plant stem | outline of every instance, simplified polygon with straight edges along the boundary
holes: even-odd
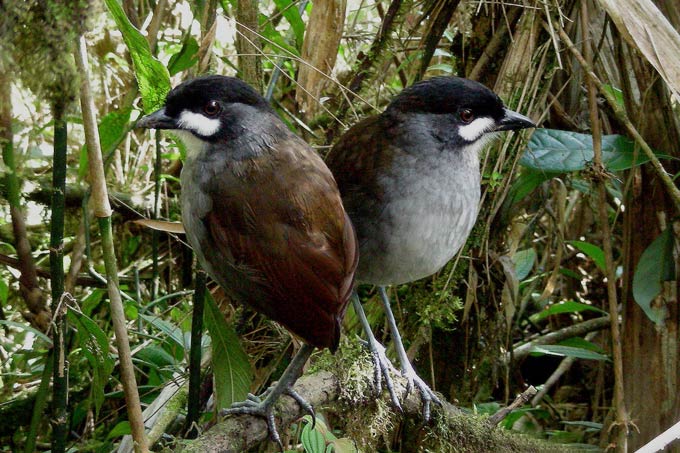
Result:
[[[64,291],[63,238],[64,232],[65,189],[67,142],[67,123],[65,119],[65,103],[61,101],[52,106],[54,126],[54,145],[51,216],[50,249],[51,292],[52,300],[51,307],[54,319],[53,329],[53,357],[54,361],[53,378],[53,412],[52,453],[63,453],[66,448],[66,439],[68,431],[67,396],[68,392],[66,373],[67,375],[64,345],[64,338],[66,326],[64,316],[59,316],[60,304]]]
[[[154,173],[154,205],[152,215],[152,219],[158,219],[160,210],[160,199],[161,177],[162,168],[161,167],[161,160],[162,152],[160,144],[160,130],[156,130],[155,135],[155,152]],[[151,301],[155,300],[158,295],[159,283],[159,232],[153,228],[152,233],[152,271],[153,277],[151,291]]]
[[[201,360],[202,348],[201,350],[203,323],[203,315],[205,302],[206,284],[206,273],[201,270],[197,270],[195,280],[195,290],[193,300],[193,306],[191,332],[191,340],[189,366],[189,377],[188,406],[185,430],[188,438],[194,438],[199,432],[193,427],[200,414]]]
[[[602,236],[607,284],[608,305],[611,323],[610,327],[611,335],[614,373],[614,405],[616,413],[617,434],[616,451],[624,453],[628,451],[627,447],[628,427],[629,421],[624,398],[624,388],[623,363],[616,288],[616,277],[612,246],[612,237],[609,223],[607,195],[606,190],[606,174],[602,159],[602,133],[599,117],[596,88],[594,79],[589,71],[584,68],[588,97],[591,127],[593,138],[593,163],[596,176],[593,181],[597,189],[599,222]],[[583,2],[581,9],[581,27],[583,35],[583,56],[589,67],[592,67],[592,55],[588,32],[589,28],[588,9],[587,3]]]
[[[98,219],[101,237],[112,321],[115,333],[120,364],[121,382],[123,387],[131,432],[135,445],[135,453],[145,453],[149,451],[145,433],[138,390],[135,378],[123,306],[118,281],[118,272],[112,233],[111,218],[112,209],[109,204],[95,110],[89,83],[89,69],[87,61],[87,52],[85,38],[80,36],[75,54],[76,64],[81,75],[80,98],[83,115],[83,122],[87,143],[89,175],[92,192],[92,203],[95,215]]]

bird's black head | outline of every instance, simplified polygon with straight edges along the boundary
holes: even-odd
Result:
[[[492,91],[480,83],[467,79],[455,77],[437,77],[432,79],[419,82],[403,90],[390,104],[386,110],[385,114],[422,114],[441,115],[449,130],[457,136],[462,143],[474,143],[488,133],[506,130],[514,130],[537,126],[530,119],[506,108],[500,98]]]
[[[139,120],[136,127],[163,129],[173,129],[189,132],[202,140],[212,142],[229,139],[239,133],[239,119],[249,112],[272,112],[270,105],[249,85],[237,78],[217,75],[210,75],[186,81],[171,90],[166,98],[165,107]]]

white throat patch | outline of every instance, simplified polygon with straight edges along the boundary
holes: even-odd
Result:
[[[205,137],[209,137],[215,134],[220,129],[220,120],[215,118],[209,118],[201,114],[185,110],[179,115],[178,124],[181,128],[189,130]]]
[[[481,137],[484,133],[490,131],[490,129],[495,122],[492,118],[488,117],[481,117],[474,120],[469,124],[459,127],[459,133],[462,138],[469,142],[475,141]]]

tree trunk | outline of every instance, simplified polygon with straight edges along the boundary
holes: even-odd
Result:
[[[665,283],[662,292],[654,303],[666,306],[667,316],[663,325],[655,325],[637,304],[632,295],[633,276],[641,255],[653,240],[667,227],[673,227],[672,220],[675,215],[674,204],[668,197],[659,179],[648,167],[634,170],[632,186],[625,203],[623,242],[624,246],[623,314],[623,340],[624,380],[626,407],[639,432],[632,426],[629,447],[634,451],[674,424],[680,417],[680,383],[679,338],[680,312],[677,299],[678,279]],[[647,126],[644,135],[650,145],[676,157],[680,154],[677,148],[677,129],[673,127],[673,120],[662,116],[664,111],[671,112],[667,94],[659,81],[651,91],[648,104],[637,111],[646,113],[639,123]],[[664,164],[673,175],[678,169],[667,160]],[[676,445],[668,451],[680,452],[680,445]],[[638,82],[641,86],[640,75],[643,71],[637,70]],[[675,261],[676,270],[680,264],[676,254]]]

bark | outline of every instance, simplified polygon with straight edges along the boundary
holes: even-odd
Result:
[[[338,49],[342,36],[345,19],[346,0],[317,0],[313,4],[302,47],[302,59],[305,63],[300,65],[298,75],[298,87],[296,91],[296,100],[306,121],[310,120],[319,112],[320,98],[324,90],[328,86],[338,53]]]
[[[236,15],[237,25],[236,47],[238,54],[238,65],[240,78],[249,84],[253,86],[259,91],[262,85],[262,70],[259,57],[262,48],[258,34],[258,2],[255,0],[238,0]]]
[[[627,406],[639,432],[633,430],[629,443],[632,452],[669,427],[680,418],[680,382],[679,339],[680,312],[677,299],[678,281],[668,282],[655,303],[666,307],[668,313],[663,325],[654,325],[635,302],[632,293],[632,282],[636,267],[643,252],[658,235],[665,226],[672,227],[671,220],[675,213],[674,204],[667,195],[654,171],[647,166],[633,172],[633,186],[625,202],[623,241],[625,245],[624,252],[624,277],[622,294],[623,306],[623,352],[625,376],[624,386]],[[671,112],[667,96],[660,95],[663,88],[657,85],[648,104],[658,106],[653,109],[639,109],[642,124],[648,125],[643,133],[644,137],[656,148],[672,154],[676,157],[680,156],[677,146],[668,146],[668,140],[678,140],[676,131],[662,115],[662,111]],[[676,445],[667,451],[680,452],[680,446]],[[680,264],[676,255],[676,270]]]

